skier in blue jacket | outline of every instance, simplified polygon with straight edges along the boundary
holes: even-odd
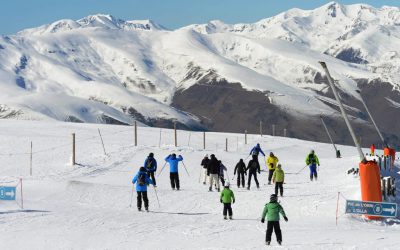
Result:
[[[259,153],[261,153],[264,157],[265,155],[261,148],[259,143],[257,143],[257,145],[252,148],[249,154],[250,155],[256,155],[258,158]]]
[[[139,171],[134,177],[132,181],[133,184],[137,183],[136,184],[137,198],[137,207],[139,211],[141,211],[142,203],[142,199],[143,199],[145,210],[148,211],[149,203],[149,201],[147,195],[147,186],[150,184],[154,185],[153,181],[151,180],[147,174],[145,167],[141,167]]]
[[[155,158],[153,153],[150,153],[148,157],[146,159],[144,163],[144,167],[145,167],[147,172],[152,180],[154,184],[155,187],[156,185],[155,173],[157,170],[157,162]]]
[[[178,163],[183,160],[183,158],[180,154],[177,159],[176,154],[172,153],[174,154],[168,155],[165,159],[165,161],[169,163],[170,169],[170,180],[172,189],[175,190],[175,186],[177,191],[178,190],[180,189],[179,179],[178,168]]]

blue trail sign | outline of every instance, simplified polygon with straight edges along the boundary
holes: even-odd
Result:
[[[16,187],[4,186],[0,186],[0,200],[15,200],[16,198]]]
[[[396,217],[397,215],[397,205],[396,203],[374,202],[368,202],[353,200],[346,200],[346,213],[357,214],[374,216],[387,217]]]

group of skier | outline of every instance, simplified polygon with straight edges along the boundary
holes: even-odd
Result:
[[[265,205],[260,222],[264,223],[266,217],[268,222],[266,234],[266,244],[270,245],[272,232],[275,231],[278,244],[282,243],[282,235],[279,222],[279,214],[281,214],[286,221],[288,220],[286,216],[283,208],[278,202],[278,194],[283,197],[283,185],[285,181],[285,174],[283,170],[278,158],[271,152],[265,162],[268,169],[268,185],[275,184],[275,191],[270,197],[270,202]],[[221,160],[218,160],[214,154],[211,154],[209,159],[207,154],[201,161],[202,170],[199,181],[202,179],[203,184],[207,186],[207,179],[209,183],[209,191],[213,191],[213,188],[220,192],[220,180],[223,187],[220,196],[220,202],[223,203],[223,213],[224,219],[233,219],[232,205],[235,201],[234,193],[230,187],[230,183],[224,177],[225,171],[229,180],[227,169],[223,164]],[[156,183],[155,174],[157,170],[157,162],[152,152],[145,160],[144,164],[133,178],[132,183],[136,184],[137,200],[137,207],[140,212],[142,208],[142,199],[143,201],[145,210],[148,211],[149,205],[149,201],[147,195],[147,186],[152,185],[156,188]],[[261,167],[258,158],[259,154],[265,155],[259,144],[252,148],[248,157],[252,156],[246,167],[246,165],[243,159],[239,160],[234,169],[234,175],[237,175],[237,187],[245,188],[245,177],[248,173],[247,189],[250,190],[252,177],[258,189],[260,186],[256,175],[261,173]],[[165,159],[165,164],[169,163],[170,175],[170,182],[172,190],[180,190],[180,186],[178,168],[179,162],[183,162],[183,158],[180,154],[177,158],[176,154],[170,154]],[[317,166],[321,165],[313,149],[306,158],[306,163],[310,170],[310,181],[317,180]]]

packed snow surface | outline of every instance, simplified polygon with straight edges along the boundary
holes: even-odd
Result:
[[[259,142],[265,153],[273,152],[279,159],[286,174],[284,197],[279,199],[289,219],[287,223],[281,220],[283,235],[283,249],[398,249],[398,237],[400,233],[400,222],[399,218],[380,221],[366,221],[360,217],[344,214],[344,198],[360,200],[359,181],[357,177],[346,173],[349,168],[356,167],[359,161],[355,147],[339,145],[343,158],[337,160],[332,145],[288,138],[256,135],[248,135],[248,144],[244,146],[244,134],[206,133],[206,150],[203,150],[203,133],[178,131],[178,147],[174,147],[173,130],[143,127],[138,127],[138,146],[134,147],[134,131],[132,127],[124,126],[96,125],[49,122],[30,122],[2,120],[0,124],[0,155],[1,159],[0,176],[1,185],[16,185],[21,177],[23,182],[23,210],[13,201],[0,203],[0,249],[206,249],[264,249],[266,224],[260,222],[261,213],[274,187],[267,185],[267,172],[261,172],[259,179],[261,186],[258,191],[253,182],[250,191],[236,187],[236,179],[232,182],[234,166],[240,158],[246,159],[252,146]],[[233,220],[224,221],[218,191],[208,192],[208,187],[199,182],[200,163],[205,154],[215,154],[228,168],[226,175],[236,196],[236,202],[233,206]],[[154,189],[149,187],[150,212],[137,212],[135,192],[131,208],[132,178],[150,152],[154,153],[158,163],[157,191],[160,207],[157,203]],[[172,152],[183,156],[188,175],[180,163],[181,191],[172,191],[169,182],[168,166],[161,172],[165,157]],[[307,168],[303,170],[306,155],[314,148],[321,162],[318,181],[310,182]],[[77,165],[71,167],[71,133],[76,133]],[[33,141],[33,176],[29,174],[30,145]],[[334,224],[338,192],[340,192],[338,225]],[[17,190],[17,201],[21,205],[20,185]],[[99,134],[99,129],[104,142],[105,156]],[[228,138],[228,152],[225,151],[225,138]],[[278,245],[273,237],[272,248]]]

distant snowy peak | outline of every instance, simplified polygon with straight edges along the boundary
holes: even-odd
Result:
[[[59,20],[53,23],[44,25],[37,28],[27,29],[18,33],[24,35],[30,34],[34,34],[39,35],[49,33],[54,33],[68,31],[75,29],[90,28],[115,29],[130,30],[166,30],[166,28],[158,24],[151,20],[133,20],[127,21],[120,19],[116,18],[112,15],[99,14],[95,15],[91,15],[83,18],[76,21],[68,19]]]

